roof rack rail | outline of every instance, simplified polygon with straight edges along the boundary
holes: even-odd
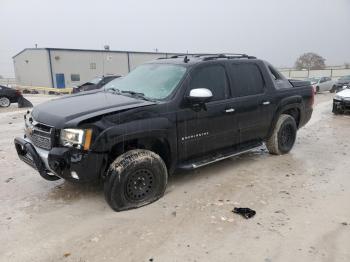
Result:
[[[159,58],[157,59],[170,59],[181,58],[185,58],[186,62],[189,61],[189,57],[201,58],[204,61],[206,61],[218,59],[238,59],[242,58],[249,59],[256,59],[256,57],[245,54],[231,53],[209,54],[203,53],[198,54],[192,53],[194,54],[182,54],[174,55],[169,57],[165,57]]]
[[[220,54],[209,56],[204,57],[203,60],[204,61],[219,59],[238,59],[242,58],[251,59],[256,59],[256,57],[254,56],[250,56],[246,54],[240,54],[229,53],[225,54]]]

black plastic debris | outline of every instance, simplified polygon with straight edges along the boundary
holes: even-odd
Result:
[[[20,97],[18,100],[18,108],[20,108],[33,107],[33,104],[28,100],[23,97]]]
[[[6,178],[5,183],[7,183],[11,182],[11,181],[15,178],[11,177],[7,179]]]
[[[256,213],[257,212],[249,208],[236,208],[236,206],[232,212],[240,215],[247,219],[252,218],[254,216],[255,216]]]

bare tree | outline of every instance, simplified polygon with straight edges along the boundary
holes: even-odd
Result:
[[[324,69],[325,67],[325,63],[326,59],[325,59],[321,56],[315,53],[311,52],[307,53],[306,53],[300,56],[295,63],[295,67],[300,70],[303,69],[309,69],[307,70],[314,69]]]

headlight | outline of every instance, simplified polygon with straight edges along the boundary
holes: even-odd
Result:
[[[336,100],[340,100],[340,102],[343,98],[341,96],[337,95],[335,95],[334,98]]]
[[[90,148],[92,136],[92,130],[90,129],[62,129],[61,132],[60,137],[60,141],[61,145],[71,147],[75,147],[81,149],[87,150]]]

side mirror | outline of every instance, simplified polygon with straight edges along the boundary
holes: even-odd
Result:
[[[195,104],[203,104],[209,101],[210,101],[213,96],[211,90],[204,88],[199,88],[195,89],[192,89],[187,97],[187,99],[190,103]]]

